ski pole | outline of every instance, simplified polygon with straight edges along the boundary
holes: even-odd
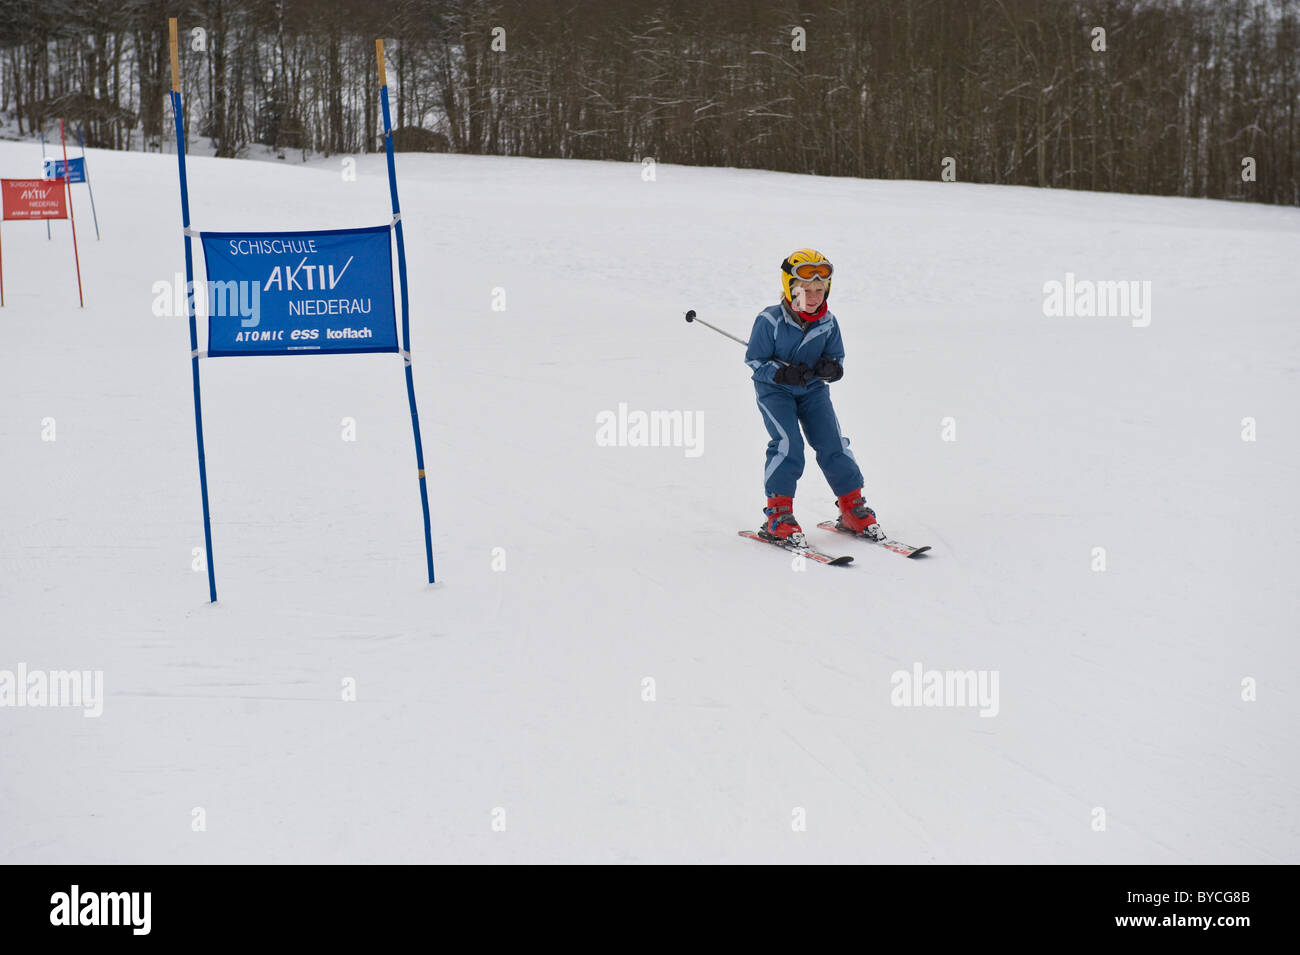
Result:
[[[733,335],[703,320],[698,318],[696,313],[693,309],[686,312],[685,317],[685,321],[689,323],[697,322],[739,343],[748,347],[748,342]],[[771,360],[783,366],[788,366],[789,363],[774,357]]]

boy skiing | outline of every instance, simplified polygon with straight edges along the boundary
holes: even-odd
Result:
[[[767,445],[764,481],[767,500],[766,520],[757,533],[766,539],[803,546],[807,543],[792,510],[795,487],[804,467],[804,444],[799,425],[815,450],[817,462],[837,498],[839,510],[838,526],[880,542],[886,536],[862,496],[863,477],[831,405],[829,383],[841,379],[845,352],[838,323],[826,306],[834,267],[820,252],[805,247],[790,254],[781,264],[782,301],[763,310],[755,320],[746,355],[746,364],[752,369],[759,410],[771,439]]]

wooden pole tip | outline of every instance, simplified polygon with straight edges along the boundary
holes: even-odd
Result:
[[[375,42],[379,76],[380,82],[380,86],[383,87],[387,85],[386,78],[386,71],[383,40],[377,38]]]
[[[172,90],[180,93],[180,83],[178,49],[178,23],[177,18],[169,18],[169,41]]]

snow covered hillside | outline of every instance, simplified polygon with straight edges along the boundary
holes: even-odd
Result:
[[[397,162],[411,276],[413,365],[429,476],[438,585],[427,586],[413,445],[400,359],[392,355],[208,359],[201,363],[218,603],[192,556],[203,544],[186,319],[154,314],[154,284],[184,271],[175,157],[90,152],[102,241],[95,242],[85,186],[73,186],[87,307],[78,309],[67,223],[4,222],[0,365],[0,671],[103,670],[102,714],[33,705],[0,707],[0,862],[1300,862],[1299,667],[1300,330],[1296,303],[1300,210],[1253,205],[958,184],[866,181],[662,166],[648,183],[639,165],[401,154]],[[813,528],[834,513],[832,496],[810,456],[794,511],[819,547],[856,556],[852,566],[793,568],[788,554],[735,536],[761,520],[765,435],[740,345],[681,319],[686,310],[746,338],[756,312],[776,301],[781,257],[811,244],[837,265],[831,301],[849,352],[833,398],[885,530],[932,553],[914,561]],[[300,166],[194,158],[189,165],[193,225],[205,230],[312,229],[385,224],[390,212],[382,157],[361,157],[349,182],[338,158]],[[1046,316],[1045,282],[1150,281],[1147,317]],[[689,446],[603,446],[598,418],[676,410],[697,428]],[[895,705],[914,671],[971,671],[997,698],[978,705]],[[34,176],[38,146],[0,142],[0,174]]]

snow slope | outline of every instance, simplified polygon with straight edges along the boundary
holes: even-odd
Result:
[[[84,187],[74,187],[87,308],[77,308],[67,224],[5,223],[0,399],[0,669],[103,669],[103,716],[56,708],[0,708],[0,862],[1300,862],[1297,669],[1300,338],[1295,305],[1300,211],[1242,204],[938,183],[865,181],[664,166],[646,183],[639,165],[447,156],[398,156],[411,277],[414,368],[429,475],[439,585],[426,586],[415,464],[400,361],[392,355],[205,360],[201,371],[219,603],[190,563],[202,537],[185,319],[152,314],[153,284],[184,270],[175,157],[90,152],[103,241],[94,242]],[[739,346],[681,318],[687,308],[745,338],[755,313],[775,300],[781,256],[811,243],[838,265],[831,301],[850,353],[833,397],[885,529],[934,552],[917,562],[813,530],[819,544],[858,555],[852,567],[792,569],[788,556],[734,536],[761,519],[764,433]],[[349,183],[337,158],[298,167],[196,158],[190,164],[192,218],[198,229],[299,229],[377,224],[389,219],[383,160],[362,156]],[[1066,276],[1152,282],[1152,320],[1044,317],[1043,284]],[[998,672],[999,711],[891,705],[891,674],[923,668]],[[620,405],[702,414],[702,447],[600,447],[596,416]],[[833,513],[830,493],[811,459],[795,504],[806,528]],[[0,142],[3,175],[32,175],[36,144]],[[1244,417],[1257,420],[1258,440],[1242,441]]]

